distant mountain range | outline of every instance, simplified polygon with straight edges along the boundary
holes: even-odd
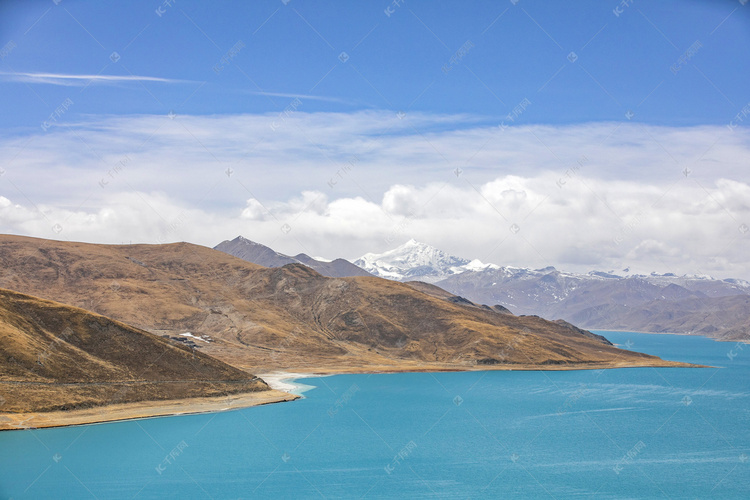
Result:
[[[586,328],[697,334],[727,340],[750,339],[750,288],[746,282],[739,280],[716,280],[709,277],[658,275],[619,276],[606,273],[570,274],[549,267],[540,270],[501,268],[476,272],[470,271],[441,281],[436,284],[451,292],[481,303],[499,303],[519,314],[537,314],[543,317],[561,318]]]
[[[566,273],[551,267],[536,269],[498,266],[456,257],[428,245],[411,240],[396,249],[380,254],[367,254],[354,262],[376,276],[401,281],[419,280],[432,283],[454,294],[481,304],[501,304],[517,314],[535,314],[550,319],[560,318],[585,328],[634,330],[638,331],[698,334],[725,340],[750,339],[750,283],[737,279],[718,280],[704,275],[678,276],[670,273],[643,275],[631,274],[619,275],[612,272],[593,271],[585,274]]]
[[[359,267],[341,258],[330,261],[318,260],[302,253],[292,257],[277,252],[266,246],[239,236],[231,241],[226,240],[219,244],[214,249],[242,259],[252,263],[266,267],[281,267],[288,264],[302,264],[313,269],[324,276],[331,277],[371,276],[371,274]]]
[[[263,266],[278,267],[291,263],[302,263],[326,276],[337,277],[370,275],[402,282],[422,282],[434,284],[457,296],[479,304],[500,305],[519,315],[537,315],[549,319],[561,319],[585,328],[641,331],[659,333],[697,334],[724,340],[750,340],[750,283],[740,279],[718,280],[706,275],[632,274],[626,270],[621,274],[610,271],[593,271],[583,274],[560,271],[553,267],[538,269],[504,266],[458,257],[413,239],[394,249],[380,254],[368,253],[351,263],[340,258],[330,262],[314,259],[304,254],[292,257],[281,254],[263,245],[239,237],[231,241],[222,242],[216,249]]]

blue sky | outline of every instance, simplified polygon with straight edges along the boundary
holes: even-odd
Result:
[[[528,123],[570,123],[623,119],[630,109],[640,122],[664,125],[726,124],[747,101],[747,47],[750,42],[750,8],[737,1],[673,1],[620,3],[613,1],[542,2],[534,1],[436,2],[308,2],[301,0],[245,2],[174,2],[171,6],[154,1],[106,3],[63,0],[56,5],[51,1],[4,2],[1,43],[12,41],[17,45],[3,61],[2,127],[35,126],[61,102],[70,97],[75,103],[67,119],[89,114],[158,114],[173,111],[184,114],[261,113],[278,111],[289,105],[290,97],[256,95],[260,93],[318,96],[304,101],[305,112],[371,109],[480,114],[496,122],[525,98],[533,103],[519,120]],[[166,82],[115,82],[74,87],[7,82],[13,72],[86,75],[139,76],[170,80]],[[685,67],[673,74],[671,67],[697,41],[701,45]],[[218,74],[214,68],[238,41],[244,46]],[[451,57],[468,41],[472,45],[458,63],[450,65]],[[338,59],[341,52],[350,56],[346,63]],[[115,52],[121,56],[116,63],[109,58]],[[567,57],[572,51],[578,58],[572,63]]]
[[[380,252],[412,237],[462,256],[502,264],[543,267],[550,264],[573,270],[632,268],[645,272],[703,273],[750,278],[748,176],[750,101],[750,6],[738,0],[647,1],[319,2],[270,0],[253,2],[135,1],[117,3],[40,0],[0,4],[0,232],[104,243],[190,241],[210,246],[240,234],[285,252],[355,259],[365,252]],[[522,232],[508,233],[514,223]]]

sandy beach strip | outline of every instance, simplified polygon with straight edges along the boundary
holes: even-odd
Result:
[[[278,371],[273,373],[259,374],[257,376],[266,382],[271,389],[299,396],[315,387],[309,385],[293,382],[298,379],[322,377],[329,374],[302,373]]]
[[[299,395],[277,390],[265,391],[224,396],[162,401],[147,401],[77,410],[22,414],[0,413],[0,430],[15,430],[37,428],[59,427],[156,417],[226,411],[298,399]]]

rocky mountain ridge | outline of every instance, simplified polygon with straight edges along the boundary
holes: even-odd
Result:
[[[302,253],[292,257],[279,253],[266,246],[247,239],[242,236],[239,236],[232,241],[226,240],[217,245],[214,249],[265,267],[281,267],[288,264],[302,264],[315,270],[324,276],[331,277],[370,276],[371,274],[357,266],[343,259],[339,258],[329,261],[314,258]]]

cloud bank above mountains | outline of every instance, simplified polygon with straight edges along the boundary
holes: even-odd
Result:
[[[189,241],[211,246],[240,234],[292,256],[297,253],[354,259],[367,252],[383,252],[413,237],[459,256],[500,264],[536,267],[551,265],[574,271],[622,269],[703,274],[750,279],[750,187],[747,174],[750,134],[746,128],[729,126],[667,127],[645,126],[637,122],[509,126],[489,117],[372,111],[349,113],[303,113],[303,100],[292,101],[283,113],[229,116],[145,116],[93,117],[83,122],[67,122],[63,115],[46,130],[22,130],[0,141],[0,231],[48,238],[106,243]]]

